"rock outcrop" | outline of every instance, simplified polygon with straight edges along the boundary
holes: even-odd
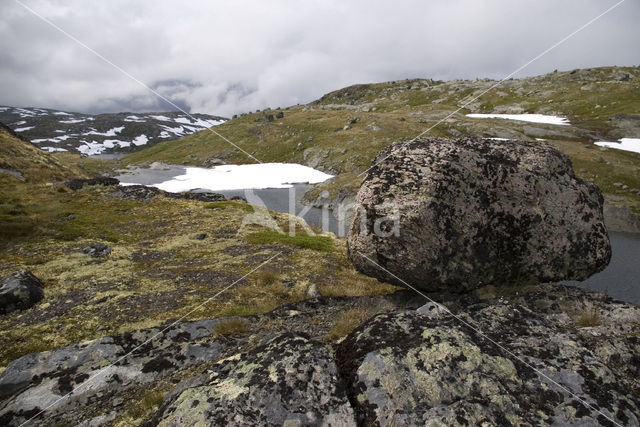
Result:
[[[161,426],[188,425],[332,425],[337,426],[354,425],[354,413],[346,395],[345,388],[337,373],[337,368],[326,346],[310,339],[304,335],[285,333],[270,340],[247,354],[238,354],[217,362],[204,373],[188,382],[166,398],[164,407],[156,415],[154,422]]]
[[[241,319],[229,318],[178,323],[169,328],[158,327],[103,338],[47,352],[26,355],[10,363],[0,375],[0,425],[17,426],[28,420],[37,425],[128,425],[132,424],[163,425],[358,425],[611,425],[611,420],[621,425],[639,426],[640,400],[640,308],[577,288],[540,284],[497,296],[491,286],[438,304],[427,303],[409,291],[379,297],[319,298],[302,301],[244,319],[250,330],[232,335],[219,335],[220,329]],[[336,343],[334,353],[322,342],[335,317],[357,307],[371,311],[373,317]]]
[[[433,138],[392,145],[379,154],[357,194],[354,220],[348,236],[349,257],[360,272],[401,285],[404,281],[422,290],[462,292],[488,284],[500,285],[521,282],[543,282],[569,279],[582,280],[606,267],[612,254],[602,215],[603,198],[597,186],[575,177],[568,157],[547,144],[467,138],[451,139]],[[388,274],[370,261],[375,262],[394,275]]]
[[[35,276],[31,273],[26,271],[18,271],[0,282],[0,314],[5,314],[17,310],[21,310],[29,308],[44,298],[44,284]]]
[[[604,312],[597,303],[577,289],[568,288],[566,300],[559,299],[547,290],[533,293],[516,304],[474,304],[453,316],[435,318],[413,311],[402,311],[379,315],[348,336],[337,348],[337,359],[357,414],[359,425],[429,425],[446,426],[483,425],[614,425],[639,425],[640,406],[637,385],[627,380],[637,378],[639,366],[637,357],[640,341],[632,329],[639,319],[637,308],[621,304],[610,304]],[[571,298],[576,307],[588,307],[602,317],[600,325],[570,330],[572,319],[562,309]]]

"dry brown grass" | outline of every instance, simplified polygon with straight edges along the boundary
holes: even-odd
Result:
[[[575,324],[579,327],[590,327],[599,326],[601,323],[601,319],[598,312],[596,308],[589,308],[581,312],[578,317]]]
[[[226,320],[225,320],[217,325],[213,333],[213,335],[217,338],[245,333],[249,330],[249,325],[247,320],[240,318],[231,318]]]
[[[351,309],[345,312],[342,316],[338,318],[325,337],[329,340],[336,340],[347,335],[370,318],[373,314],[371,311],[360,308],[355,309]]]

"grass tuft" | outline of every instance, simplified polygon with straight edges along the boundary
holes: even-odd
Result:
[[[239,318],[231,318],[224,321],[217,325],[213,333],[216,338],[240,334],[248,331],[249,327],[248,323],[245,319]]]
[[[246,236],[246,240],[250,243],[255,244],[260,244],[277,243],[325,252],[332,252],[334,249],[332,238],[325,236],[314,236],[306,234],[299,234],[291,235],[286,233],[282,233],[274,231],[262,231],[253,233]]]
[[[339,318],[338,318],[325,337],[329,340],[336,340],[347,335],[361,325],[373,315],[369,311],[362,309],[352,309],[347,311]]]

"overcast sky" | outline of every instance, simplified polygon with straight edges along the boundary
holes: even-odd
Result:
[[[501,79],[609,8],[619,0],[407,0],[389,1],[331,0],[191,1],[73,0],[57,1],[19,0],[118,66],[188,111],[224,115],[309,102],[330,91],[353,84],[420,77],[442,79],[487,77]],[[153,111],[173,109],[144,87],[57,30],[14,0],[2,0],[0,19],[0,105],[33,106],[84,112]],[[640,64],[640,1],[628,0],[522,71],[518,77],[584,67]]]

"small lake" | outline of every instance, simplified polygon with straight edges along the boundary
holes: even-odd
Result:
[[[608,267],[603,271],[592,276],[583,282],[567,281],[560,283],[579,286],[591,290],[602,292],[616,299],[636,304],[640,302],[640,235],[611,232],[610,237],[612,249],[612,258]],[[305,191],[312,187],[308,184],[294,184],[289,188],[277,188],[215,191],[229,197],[239,196],[244,198],[251,204],[260,205],[277,212],[292,213],[305,219],[309,224],[344,237],[350,224],[340,223],[330,210],[307,206],[300,202]],[[179,166],[169,166],[161,169],[137,169],[131,173],[123,174],[115,177],[122,182],[146,185],[156,185],[184,174],[186,168]]]

